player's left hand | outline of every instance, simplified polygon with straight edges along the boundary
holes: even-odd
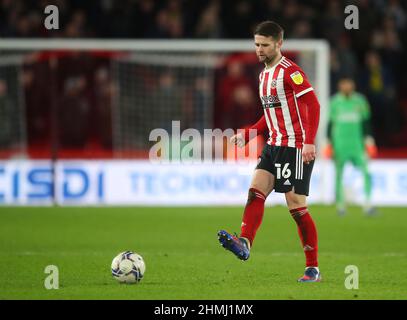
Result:
[[[378,150],[376,146],[377,145],[366,145],[366,151],[370,159],[371,158],[376,158],[378,154]]]
[[[316,150],[315,145],[311,144],[304,144],[302,151],[302,155],[303,161],[304,162],[307,164],[315,159],[316,155]]]
[[[374,138],[370,136],[367,136],[365,139],[365,148],[367,153],[370,158],[376,158],[378,153],[378,151],[375,142]]]

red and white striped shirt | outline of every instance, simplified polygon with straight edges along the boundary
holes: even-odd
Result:
[[[313,89],[306,76],[300,67],[290,60],[283,56],[277,64],[269,69],[264,69],[259,76],[259,92],[263,107],[265,117],[269,131],[268,145],[283,146],[302,148],[305,138],[305,128],[307,120],[307,113],[304,106],[299,103],[298,98]]]

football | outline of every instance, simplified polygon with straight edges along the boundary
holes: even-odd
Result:
[[[142,279],[144,275],[146,268],[144,260],[140,255],[134,252],[130,251],[126,251],[117,255],[113,260],[111,266],[111,271],[114,278],[120,283],[133,284],[139,283]]]

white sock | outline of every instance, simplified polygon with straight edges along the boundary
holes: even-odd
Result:
[[[306,267],[305,270],[306,270],[310,268],[315,268],[318,272],[319,274],[319,268],[318,267],[314,267],[310,266],[311,267]]]

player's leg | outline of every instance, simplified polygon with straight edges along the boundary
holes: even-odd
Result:
[[[371,176],[368,167],[368,160],[365,154],[358,154],[354,159],[354,165],[362,172],[364,181],[364,210],[366,214],[371,215],[375,214],[376,213],[376,209],[371,205],[371,191],[372,193]]]
[[[273,158],[275,151],[270,145],[266,144],[264,147],[254,174],[252,180],[249,190],[248,199],[245,208],[242,220],[240,237],[234,236],[224,230],[220,230],[218,233],[218,239],[222,246],[236,255],[239,259],[246,260],[250,257],[250,248],[254,240],[257,231],[262,221],[264,213],[264,205],[266,198],[274,188],[275,180],[273,175],[274,171]]]
[[[288,208],[297,225],[298,232],[306,258],[306,269],[303,277],[298,280],[301,282],[315,282],[320,281],[321,277],[319,272],[318,263],[318,239],[316,226],[307,208],[306,195],[298,194],[297,195],[294,190],[286,193],[285,196]]]
[[[337,212],[340,215],[344,215],[346,211],[346,206],[344,197],[343,182],[343,173],[345,165],[345,160],[339,157],[335,157],[334,161],[335,167],[335,200],[336,204]]]
[[[263,169],[256,169],[249,189],[247,202],[245,208],[242,220],[241,229],[241,233],[240,237],[247,239],[250,247],[252,245],[258,229],[260,226],[263,218],[264,212],[264,206],[266,198],[270,194],[274,187],[274,176],[269,172]]]
[[[261,169],[256,169],[252,181],[249,191],[248,197],[243,216],[241,227],[241,233],[240,237],[234,236],[224,230],[218,231],[218,238],[222,246],[226,249],[234,253],[240,260],[248,260],[250,253],[250,248],[253,243],[257,231],[261,224],[264,213],[264,205],[266,197],[270,194],[274,186],[274,176],[268,171]]]

